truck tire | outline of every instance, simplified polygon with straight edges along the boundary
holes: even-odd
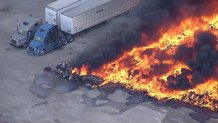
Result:
[[[75,39],[75,37],[70,35],[67,35],[67,43],[70,43],[74,41]]]
[[[40,55],[45,55],[46,53],[45,49],[44,51],[43,49],[40,53],[42,54]]]
[[[23,48],[27,48],[28,46],[28,44],[26,43],[24,43]]]
[[[63,38],[63,43],[65,46],[68,42],[66,38]]]

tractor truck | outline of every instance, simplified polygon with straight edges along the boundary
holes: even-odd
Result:
[[[36,31],[42,24],[42,19],[37,19],[30,16],[25,19],[24,20],[22,23],[17,26],[17,29],[15,33],[11,36],[11,40],[10,44],[13,46],[18,47],[22,47],[27,48],[27,47],[29,44],[32,39],[33,41],[34,35]]]
[[[96,25],[106,21],[117,16],[129,11],[138,4],[140,0],[59,0],[46,6],[45,11],[45,19],[46,23],[45,23],[35,32],[35,38],[31,42],[27,49],[27,52],[32,55],[37,55],[37,56],[46,54],[46,53],[61,47],[74,40],[74,35],[82,31],[90,28]]]

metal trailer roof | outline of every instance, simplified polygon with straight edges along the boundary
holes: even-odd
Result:
[[[58,0],[58,1],[51,3],[45,7],[51,8],[58,11],[59,10],[60,10],[73,5],[83,1],[85,0]]]
[[[71,18],[76,16],[87,11],[97,7],[108,2],[113,1],[111,0],[87,0],[83,2],[84,3],[77,5],[79,6],[76,6],[69,11],[64,12],[63,15],[68,16],[66,17],[71,17]]]

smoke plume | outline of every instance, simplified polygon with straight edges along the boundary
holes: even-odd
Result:
[[[182,19],[195,16],[197,17],[208,12],[208,8],[213,5],[214,0],[209,1],[207,0],[187,0],[189,1],[183,0],[148,0],[144,1],[142,0],[140,4],[136,9],[131,12],[130,16],[126,18],[130,21],[124,25],[127,25],[120,28],[114,31],[113,36],[111,43],[107,44],[100,52],[93,55],[86,63],[92,70],[101,66],[101,65],[111,61],[122,55],[123,52],[130,50],[134,47],[139,46],[144,46],[149,43],[159,38],[161,34],[159,30],[165,31],[167,29],[174,23],[179,23]],[[133,22],[130,20],[138,20],[134,27],[128,28],[128,25]],[[141,36],[142,32],[147,35],[146,41],[141,41]]]

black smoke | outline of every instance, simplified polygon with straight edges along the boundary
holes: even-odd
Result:
[[[216,69],[215,68],[217,67],[216,64],[218,61],[218,50],[216,49],[217,43],[217,39],[214,35],[207,32],[202,32],[198,34],[196,38],[197,38],[197,42],[195,45],[194,49],[196,53],[196,57],[195,59],[188,62],[189,67],[193,70],[192,82],[195,84],[203,82],[204,80],[209,78],[212,75],[214,75]]]
[[[130,16],[125,18],[129,21],[116,28],[111,35],[113,35],[109,42],[96,53],[91,55],[82,64],[86,64],[92,69],[99,69],[102,65],[114,60],[122,56],[125,51],[128,51],[135,47],[145,46],[153,42],[150,41],[158,41],[158,40],[162,34],[160,31],[164,32],[173,27],[171,25],[176,25],[186,18],[191,17],[199,17],[203,15],[210,15],[216,11],[212,9],[218,4],[218,0],[142,0],[139,6],[131,12]],[[168,76],[168,87],[172,89],[184,89],[191,88],[211,77],[216,73],[215,67],[217,66],[217,54],[218,54],[216,50],[217,40],[215,36],[207,32],[200,32],[195,36],[196,42],[194,47],[189,47],[185,45],[180,45],[173,59],[186,64],[189,66],[191,70],[186,69],[182,69],[182,74],[175,76]],[[156,68],[148,74],[155,75],[160,75],[168,71],[171,67],[167,64],[158,64],[151,67]],[[163,61],[167,58],[173,58],[162,52],[161,54],[160,50],[155,57],[161,61]],[[146,55],[151,54],[157,50],[153,49],[150,49],[144,52]],[[145,39],[141,40],[142,32],[146,35]],[[136,26],[128,26],[135,22],[138,22],[132,25]],[[189,79],[191,75],[191,80]]]
[[[216,79],[217,74],[218,62],[218,50],[215,48],[218,46],[218,42],[216,36],[208,32],[198,32],[195,37],[196,40],[193,48],[183,45],[179,47],[176,54],[175,55],[175,59],[181,62],[182,61],[186,63],[189,67],[192,70],[184,69],[183,69],[181,74],[177,76],[169,76],[168,79],[168,84],[169,88],[174,89],[186,89],[191,88],[206,81],[211,78]],[[188,79],[188,76],[191,76],[191,79]]]
[[[187,59],[191,59],[193,57],[194,53],[194,49],[191,47],[186,47],[188,46],[181,44],[183,45],[178,46],[177,50],[174,56],[174,59],[177,61],[185,62]]]
[[[161,36],[160,29],[163,31],[167,31],[172,24],[176,24],[180,22],[185,18],[190,17],[197,17],[202,15],[206,13],[207,14],[212,11],[212,7],[210,5],[216,0],[209,0],[211,1],[205,0],[145,0],[147,1],[142,0],[142,1],[138,7],[132,11],[129,17],[125,17],[128,21],[129,19],[128,23],[124,23],[125,26],[120,26],[111,34],[113,37],[110,42],[105,46],[97,53],[87,60],[85,64],[89,65],[91,69],[96,69],[104,64],[109,62],[121,56],[124,52],[132,49],[133,47],[144,46],[152,42],[149,41],[155,41]],[[141,40],[141,33],[146,33],[147,37],[143,43]],[[133,26],[128,26],[135,22],[138,22]],[[131,21],[133,20],[139,20],[137,21]]]

